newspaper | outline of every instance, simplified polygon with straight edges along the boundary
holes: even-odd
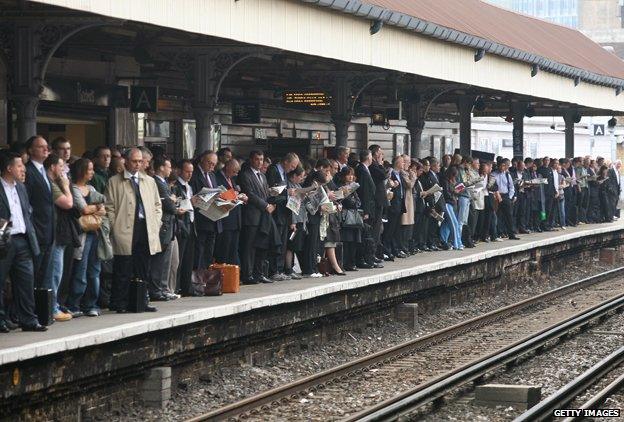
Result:
[[[318,186],[316,190],[310,193],[308,197],[310,201],[306,205],[307,210],[309,211],[311,215],[315,215],[318,211],[321,205],[327,203],[331,203],[325,191],[322,186]]]
[[[286,185],[281,185],[277,186],[271,187],[269,189],[269,195],[272,196],[277,196],[281,194],[284,190],[286,187]]]
[[[441,191],[437,191],[433,193],[434,197],[434,204],[438,203],[438,202],[442,196],[442,192]]]
[[[543,185],[548,184],[548,180],[545,178],[537,178],[525,182],[526,185],[533,185],[531,186]]]
[[[183,198],[185,199],[180,199],[179,206],[178,208],[185,211],[191,211],[193,210],[193,206],[190,199],[188,198]]]
[[[339,190],[333,192],[336,200],[341,200],[349,196],[355,192],[360,186],[358,183],[354,182],[340,188]]]
[[[224,218],[228,216],[231,210],[244,202],[237,200],[233,201],[231,200],[225,200],[218,198],[213,201],[210,207],[206,210],[200,210],[200,213],[208,218],[213,221],[217,221]]]
[[[300,210],[302,202],[301,196],[297,195],[289,195],[286,207],[291,210],[294,214],[299,215]]]
[[[207,211],[211,206],[214,201],[218,198],[220,194],[226,191],[226,190],[222,185],[217,188],[203,188],[200,192],[195,195],[197,199],[195,207],[200,211]]]
[[[425,195],[426,196],[432,195],[434,194],[442,191],[442,187],[440,185],[436,184],[434,184],[431,188],[423,192]],[[437,198],[436,201],[437,203]]]

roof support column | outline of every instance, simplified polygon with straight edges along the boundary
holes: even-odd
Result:
[[[347,146],[348,142],[348,131],[352,116],[351,82],[347,76],[337,76],[334,82],[332,92],[331,115],[331,120],[335,127],[336,135],[336,146]]]
[[[461,96],[458,102],[458,107],[460,115],[460,155],[469,155],[471,152],[471,121],[475,98],[471,96]]]
[[[574,139],[575,141],[574,128],[575,124],[578,118],[578,112],[574,110],[570,110],[563,113],[563,118],[565,122],[565,158],[574,158]]]
[[[420,96],[416,95],[407,102],[407,127],[410,133],[410,155],[413,157],[421,157],[422,145],[422,134],[425,123],[424,117],[422,112],[423,104]]]
[[[41,56],[41,46],[40,37],[36,34],[34,25],[18,25],[14,29],[14,43],[12,47],[12,66],[13,72],[12,83],[10,87],[11,99],[15,107],[17,122],[17,143],[24,143],[29,138],[37,134],[37,111],[39,103],[39,95],[42,89],[42,83],[39,72],[40,68],[37,58]]]
[[[193,103],[193,112],[196,122],[196,142],[195,153],[198,155],[205,151],[215,149],[213,137],[213,128],[216,97],[215,64],[214,55],[208,54],[204,55],[198,55],[195,60],[194,85],[195,97]]]
[[[513,157],[522,159],[524,156],[524,141],[523,137],[524,133],[524,118],[527,106],[526,103],[519,102],[512,104],[513,122],[513,129],[512,133],[513,145]]]

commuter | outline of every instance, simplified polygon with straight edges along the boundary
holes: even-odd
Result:
[[[114,275],[109,308],[120,313],[128,312],[130,282],[133,277],[146,281],[150,273],[149,268],[150,256],[161,251],[159,236],[162,214],[161,202],[155,180],[140,171],[143,163],[143,156],[139,148],[131,148],[126,152],[124,173],[115,175],[109,179],[106,192],[106,209],[111,228],[111,239],[114,255]],[[150,312],[157,311],[154,307],[147,305],[145,310]]]
[[[24,184],[26,171],[20,155],[10,152],[1,152],[0,157],[0,218],[11,222],[10,231],[11,239],[5,255],[0,260],[0,333],[7,333],[16,326],[8,317],[2,296],[7,278],[11,277],[11,287],[18,323],[23,331],[46,331],[47,327],[40,325],[35,314],[34,287],[34,270],[33,257],[37,256],[40,252],[32,217],[27,190]],[[43,151],[43,142],[30,141],[31,147],[33,143]]]
[[[100,310],[97,304],[100,287],[100,260],[98,256],[98,243],[101,236],[101,222],[106,213],[104,206],[105,197],[88,184],[92,180],[94,173],[94,165],[89,159],[81,158],[72,163],[71,172],[74,182],[72,189],[74,207],[80,214],[82,219],[88,220],[88,224],[81,224],[83,232],[80,237],[80,246],[74,249],[74,264],[69,293],[64,304],[73,317],[84,315],[94,317],[100,315]]]
[[[242,226],[242,210],[244,204],[231,210],[228,216],[222,219],[222,231],[217,237],[217,243],[219,246],[216,252],[216,258],[217,262],[233,265],[240,265],[239,248],[240,233]],[[216,181],[219,186],[223,186],[227,189],[236,191],[237,199],[246,203],[248,199],[245,194],[240,193],[240,187],[236,181],[241,168],[239,162],[235,159],[229,159],[221,170],[216,173]]]
[[[105,146],[99,146],[94,151],[93,156],[94,172],[95,170],[94,176],[90,183],[98,192],[103,194],[105,191],[109,176],[109,170],[111,163],[111,149]]]
[[[177,238],[179,253],[179,264],[176,282],[176,289],[175,293],[183,296],[187,296],[191,294],[191,283],[192,271],[194,264],[195,240],[195,229],[194,225],[195,217],[195,213],[190,202],[194,195],[194,191],[190,184],[194,171],[193,163],[189,160],[182,160],[179,165],[180,171],[174,186],[173,192],[180,201],[177,214],[178,221],[177,224],[178,227]]]

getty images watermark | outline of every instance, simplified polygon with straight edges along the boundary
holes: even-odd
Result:
[[[583,417],[594,417],[615,418],[619,418],[621,413],[621,409],[557,409],[553,411],[553,417],[576,417],[578,418]]]

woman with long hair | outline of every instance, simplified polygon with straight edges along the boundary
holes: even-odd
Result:
[[[456,166],[449,167],[441,181],[442,185],[445,202],[445,213],[444,220],[440,228],[440,235],[442,242],[442,247],[449,250],[449,238],[452,233],[452,245],[453,249],[458,250],[464,249],[461,238],[461,227],[457,218],[456,210],[458,201],[456,190],[458,171]]]
[[[343,247],[343,266],[346,271],[357,271],[356,264],[356,257],[357,245],[361,243],[362,239],[362,231],[363,227],[356,227],[350,226],[346,227],[343,225],[340,229],[340,234]],[[354,192],[341,201],[343,215],[347,213],[357,213],[361,206],[361,202],[357,192]],[[349,185],[355,181],[355,170],[350,167],[346,167],[337,174],[337,187],[342,188]]]
[[[88,316],[100,316],[100,311],[97,304],[100,285],[100,261],[98,257],[98,244],[100,233],[98,227],[92,227],[81,234],[81,246],[74,250],[74,263],[69,294],[66,301],[66,307],[73,315],[81,312]],[[101,217],[105,215],[104,201],[106,197],[96,191],[94,187],[88,184],[94,176],[93,164],[90,159],[80,158],[72,164],[71,171],[74,181],[72,188],[74,207],[80,212],[81,216],[96,216]]]

